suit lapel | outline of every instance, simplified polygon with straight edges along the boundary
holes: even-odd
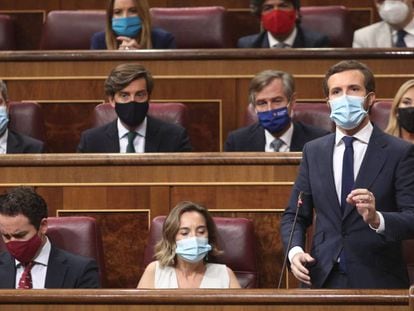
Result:
[[[366,152],[361,165],[360,169],[356,178],[354,188],[363,188],[370,189],[386,162],[387,157],[387,153],[383,150],[386,145],[386,141],[383,139],[384,133],[375,126],[374,127],[373,132],[369,141]],[[352,211],[355,209],[354,206],[347,204],[344,216],[345,217]]]
[[[327,135],[323,142],[320,154],[317,155],[316,161],[318,165],[318,170],[320,174],[320,181],[318,182],[323,182],[325,189],[325,197],[328,204],[331,208],[332,212],[336,215],[337,218],[341,219],[341,209],[336,190],[334,177],[333,172],[333,153],[335,141],[335,134]]]
[[[297,27],[297,33],[292,46],[293,48],[300,47],[304,47],[304,36],[301,28],[299,27]]]
[[[254,41],[252,45],[253,48],[269,48],[270,46],[268,39],[267,32],[265,31],[257,35],[257,36]]]
[[[120,151],[119,138],[117,126],[117,120],[116,118],[113,122],[109,123],[105,130],[105,137],[106,141],[104,142],[100,142],[107,148],[106,152],[113,153],[119,153]]]
[[[9,289],[15,288],[16,282],[16,271],[15,262],[14,258],[11,257],[9,253],[5,252],[1,254],[0,259],[0,288],[11,288]]]
[[[389,24],[385,22],[382,22],[382,24],[375,36],[376,44],[379,47],[393,47],[392,36],[392,30]]]
[[[249,150],[252,151],[262,152],[265,151],[265,143],[266,145],[265,136],[265,131],[263,127],[258,123],[255,123],[249,130],[249,135],[247,139],[246,146],[249,146]]]
[[[159,149],[160,142],[161,138],[159,134],[160,126],[154,119],[148,116],[147,117],[147,125],[145,141],[145,152],[157,152]]]
[[[8,130],[7,145],[7,153],[22,153],[22,146],[19,142],[16,136],[11,130]]]
[[[64,282],[68,267],[65,263],[66,261],[64,254],[59,251],[59,250],[52,246],[49,258],[46,277],[45,284],[45,288],[64,288]]]
[[[290,148],[290,151],[294,152],[297,151],[302,151],[303,145],[304,145],[303,138],[304,135],[301,127],[299,126],[294,122],[293,123],[293,130]]]

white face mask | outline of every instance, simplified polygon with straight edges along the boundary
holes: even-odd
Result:
[[[401,1],[397,0],[386,0],[380,5],[379,10],[379,14],[382,19],[383,20],[388,23],[392,25],[400,24],[401,23],[406,19],[408,14],[409,14],[410,10],[407,4]]]

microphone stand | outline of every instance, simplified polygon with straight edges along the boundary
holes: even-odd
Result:
[[[292,225],[292,226],[285,254],[283,262],[281,274],[279,279],[277,288],[280,289],[284,274],[287,265],[288,255],[291,245],[297,221],[299,209],[302,205],[303,203],[302,199],[303,195],[303,191],[300,191],[298,197],[295,215]]]

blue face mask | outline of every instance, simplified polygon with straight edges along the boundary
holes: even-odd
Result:
[[[175,251],[178,256],[184,260],[189,262],[194,263],[198,262],[203,259],[212,248],[208,243],[208,239],[199,237],[191,237],[180,240],[176,241],[176,249]]]
[[[116,34],[118,36],[124,36],[132,38],[135,38],[141,29],[142,27],[142,23],[141,19],[137,16],[130,16],[132,17],[118,18],[112,18],[112,29]]]
[[[9,118],[6,106],[0,106],[0,136],[2,136],[6,130],[8,125],[9,119]]]
[[[367,114],[367,111],[364,110],[363,106],[365,99],[365,97],[345,95],[342,96],[329,101],[331,109],[330,117],[335,123],[339,127],[347,130],[354,129],[360,124]]]
[[[288,108],[287,107],[283,107],[283,108],[276,109],[268,111],[260,112],[257,113],[259,121],[262,126],[263,127],[271,133],[276,133],[281,131],[290,123],[291,119],[288,112]]]

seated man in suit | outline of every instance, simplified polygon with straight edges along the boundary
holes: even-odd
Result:
[[[105,82],[105,92],[108,97],[109,101],[115,108],[118,118],[111,122],[100,127],[87,130],[82,133],[80,143],[78,146],[78,152],[93,153],[127,153],[160,152],[180,152],[191,151],[191,147],[187,133],[185,129],[179,126],[162,121],[147,115],[151,93],[153,88],[153,79],[151,73],[141,65],[128,63],[119,65],[113,69]]]
[[[260,121],[254,124],[234,131],[229,134],[225,144],[225,151],[263,151],[270,152],[279,151],[283,152],[294,151],[301,151],[305,143],[309,141],[329,133],[329,132],[319,128],[303,124],[299,122],[292,122],[290,117],[292,108],[295,104],[296,98],[294,82],[292,75],[283,71],[269,70],[265,70],[256,75],[250,83],[249,92],[249,102],[253,105]]]
[[[75,255],[54,247],[46,235],[48,224],[47,216],[48,212],[46,202],[30,187],[19,187],[11,190],[7,193],[0,196],[0,231],[8,252],[0,253],[0,288],[16,288],[25,289],[34,288],[38,289],[45,288],[99,288],[100,284],[97,263],[93,259]]]
[[[260,33],[243,37],[238,40],[237,47],[242,48],[286,48],[290,47],[295,48],[308,48],[329,47],[329,38],[322,34],[305,29],[300,26],[300,0],[250,0],[250,4],[253,14],[260,18],[262,27],[265,30]]]
[[[379,48],[402,47],[414,47],[414,13],[412,0],[374,0],[378,13],[382,19],[382,21],[373,24],[356,30],[354,34],[353,47],[358,48]]]
[[[6,85],[4,81],[0,80],[0,154],[31,153],[40,153],[44,152],[44,144],[43,142],[25,135],[16,132],[8,128],[9,122],[9,107],[8,94]]]

